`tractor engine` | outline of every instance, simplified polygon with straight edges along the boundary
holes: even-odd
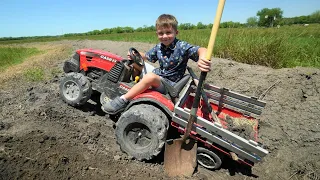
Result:
[[[107,73],[106,71],[101,69],[95,68],[90,68],[86,73],[86,75],[89,79],[91,81],[95,81],[95,82],[99,80],[103,75]]]

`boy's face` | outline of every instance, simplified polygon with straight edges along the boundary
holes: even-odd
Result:
[[[157,31],[156,31],[159,41],[166,46],[168,46],[173,42],[175,38],[178,33],[178,31],[172,28],[172,26],[168,27],[157,27]]]

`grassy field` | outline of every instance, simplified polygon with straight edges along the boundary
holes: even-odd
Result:
[[[313,24],[307,27],[301,26],[290,26],[278,28],[229,28],[219,29],[213,54],[217,57],[232,59],[239,62],[250,64],[254,64],[266,66],[274,68],[287,68],[299,66],[320,68],[320,24]],[[17,43],[40,41],[50,41],[66,39],[75,40],[83,39],[98,40],[103,40],[124,41],[135,42],[133,41],[152,43],[159,43],[154,32],[145,32],[141,33],[134,33],[112,34],[90,36],[62,37],[53,38],[31,39],[15,41],[0,41],[0,44]],[[178,38],[189,42],[190,43],[206,47],[207,45],[211,30],[209,29],[205,29],[201,30],[190,30],[180,31]]]
[[[21,63],[27,58],[33,55],[40,53],[41,51],[36,48],[15,47],[0,47],[0,72],[1,72],[7,68],[7,67]]]
[[[72,52],[72,48],[70,45],[60,44],[57,45],[49,43],[36,43],[32,46],[20,45],[22,44],[0,46],[0,84],[6,82],[10,79],[21,78],[27,81],[39,81],[46,80],[50,78],[55,77],[63,71],[59,68],[54,65],[59,61],[64,61],[66,57],[70,56]]]

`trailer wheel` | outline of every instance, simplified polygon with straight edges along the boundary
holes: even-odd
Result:
[[[202,147],[198,147],[197,152],[197,162],[202,166],[210,170],[215,170],[220,168],[222,163],[222,161],[220,157],[215,153],[207,149]]]
[[[149,160],[158,155],[161,151],[165,143],[167,133],[169,126],[169,122],[167,117],[161,110],[154,106],[146,104],[140,104],[133,106],[121,115],[116,125],[116,138],[121,150],[139,160]]]
[[[64,101],[68,104],[72,106],[79,106],[84,104],[89,100],[92,93],[92,89],[90,81],[82,74],[73,72],[69,73],[67,73],[65,77],[60,81],[59,90],[60,88],[60,95]]]

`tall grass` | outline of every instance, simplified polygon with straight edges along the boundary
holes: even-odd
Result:
[[[40,52],[38,49],[34,48],[16,47],[0,47],[0,72],[6,69],[7,67],[21,63],[25,59]]]
[[[320,24],[308,27],[298,26],[292,26],[277,28],[239,28],[219,29],[214,49],[213,55],[217,57],[232,59],[239,62],[250,64],[261,65],[274,68],[287,68],[299,66],[308,67],[315,67],[320,68]],[[116,34],[93,36],[86,37],[85,39],[101,40],[126,41],[133,42],[135,41],[151,43],[158,43],[158,42],[155,32],[147,32],[143,33],[136,33]],[[200,46],[207,47],[208,41],[210,36],[211,30],[207,29],[201,30],[190,30],[180,31],[178,38]],[[81,39],[85,37],[77,37]]]
[[[282,68],[299,66],[320,68],[320,24],[313,24],[307,27],[299,26],[288,26],[279,28],[227,28],[219,29],[214,49],[213,56],[232,59],[239,62],[266,66],[274,68]],[[111,34],[90,36],[80,36],[63,38],[63,37],[58,38],[38,39],[22,41],[11,41],[0,42],[0,44],[10,43],[14,42],[47,41],[67,39],[74,40],[88,39],[95,40],[109,40],[118,41],[137,42],[158,43],[158,42],[155,32],[136,32],[134,33]],[[178,38],[189,42],[190,43],[206,47],[209,39],[211,30],[209,29],[204,29],[200,30],[184,30],[180,31]]]
[[[300,66],[309,67],[315,67],[320,68],[320,26],[312,27],[301,27],[285,27],[277,29],[245,28],[220,29],[218,33],[213,54],[218,57],[225,58],[229,58],[239,62],[250,64],[256,64],[276,68],[280,68]],[[206,30],[199,30],[192,32],[181,32],[180,37],[187,40],[191,43],[194,43],[206,47],[210,32]],[[198,33],[197,35],[191,35]]]

